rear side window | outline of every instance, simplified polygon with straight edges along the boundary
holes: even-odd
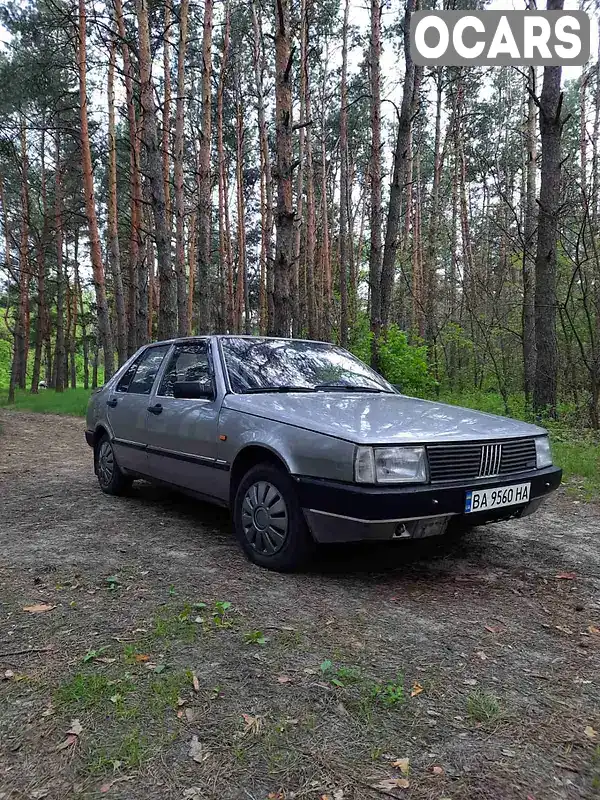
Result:
[[[208,346],[206,341],[198,344],[177,346],[165,371],[157,395],[173,397],[173,383],[178,382],[209,382],[212,378],[212,372],[209,357]]]
[[[119,392],[126,392],[132,394],[137,394],[150,395],[155,380],[163,360],[170,347],[169,345],[161,345],[163,346],[152,347],[145,351],[137,360],[126,372],[119,382],[116,390]]]

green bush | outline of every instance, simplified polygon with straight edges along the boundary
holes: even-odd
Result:
[[[436,383],[429,371],[426,346],[409,344],[407,334],[396,325],[391,325],[385,336],[381,337],[379,343],[379,356],[383,375],[390,383],[400,385],[402,393],[424,397],[430,396],[435,388]]]
[[[437,383],[429,372],[427,346],[420,344],[416,345],[409,343],[407,334],[394,323],[379,340],[379,356],[382,375],[391,383],[399,385],[403,393],[424,397],[431,396]],[[361,313],[353,329],[349,349],[357,357],[368,364],[371,360],[371,350],[373,338],[367,315]]]

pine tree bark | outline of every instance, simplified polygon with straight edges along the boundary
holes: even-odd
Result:
[[[164,94],[162,109],[162,158],[165,199],[165,211],[169,234],[172,230],[170,179],[170,153],[171,147],[170,143],[171,99],[171,35],[172,13],[171,0],[165,0],[164,17],[163,58],[163,72]]]
[[[246,255],[245,206],[243,173],[244,163],[244,113],[241,87],[239,77],[240,71],[238,63],[236,86],[236,179],[237,201],[237,272],[235,306],[235,331],[240,334],[244,329],[246,334],[250,334],[250,318],[246,304],[247,294],[247,283],[246,272],[247,268]],[[245,325],[243,325],[243,318],[245,318]]]
[[[561,142],[563,122],[562,118],[561,66],[545,66],[542,91],[539,103],[541,143],[541,178],[539,204],[537,248],[535,270],[535,333],[537,354],[533,400],[534,409],[537,413],[547,410],[551,415],[556,415],[558,368],[558,351],[556,329],[557,299],[556,295],[558,220],[560,200]],[[547,10],[558,11],[563,10],[564,0],[547,0]]]
[[[530,66],[525,89],[528,90],[526,129],[526,147],[527,153],[526,176],[526,188],[523,231],[523,307],[522,319],[524,378],[524,390],[526,401],[530,401],[535,379],[536,347],[535,334],[535,234],[537,219],[536,188],[537,155],[536,108],[534,96],[536,68]]]
[[[370,15],[370,39],[369,60],[371,89],[370,108],[371,135],[370,172],[370,245],[369,268],[370,312],[370,327],[372,334],[371,363],[374,368],[378,368],[378,341],[381,331],[382,225],[382,203],[381,188],[382,176],[381,153],[382,144],[381,137],[381,67],[380,63],[381,53],[381,0],[371,0]]]
[[[46,251],[50,229],[48,214],[45,158],[46,138],[45,126],[41,131],[40,166],[42,222],[42,230],[37,243],[37,305],[34,361],[31,384],[31,393],[37,394],[39,385],[44,341],[49,324],[49,317],[46,296]]]
[[[19,250],[18,306],[15,328],[15,341],[12,368],[14,385],[22,389],[26,389],[26,379],[29,343],[29,299],[30,277],[29,248],[29,162],[26,123],[22,115],[20,128],[21,166],[21,187],[20,192],[21,214],[21,228]]]
[[[138,22],[139,44],[140,99],[143,113],[142,118],[143,141],[146,153],[146,166],[150,187],[156,247],[159,291],[158,326],[157,330],[158,340],[173,338],[177,332],[177,317],[176,284],[172,266],[171,247],[171,237],[168,223],[163,168],[158,141],[156,109],[154,94],[154,84],[151,71],[151,55],[147,0],[136,0],[136,10]]]
[[[56,254],[56,332],[53,377],[52,383],[57,392],[63,392],[65,383],[64,366],[65,340],[64,331],[64,291],[63,250],[64,239],[63,230],[63,198],[61,148],[60,130],[57,125],[56,142],[55,173],[55,232]]]
[[[270,327],[269,320],[273,318],[273,293],[267,291],[273,265],[272,247],[273,217],[273,196],[272,179],[265,110],[264,85],[265,60],[262,29],[257,0],[253,0],[252,7],[254,39],[254,64],[257,95],[257,108],[261,174],[261,248],[259,302],[259,332],[264,335]]]
[[[179,38],[177,62],[177,89],[174,158],[175,209],[176,227],[175,235],[176,247],[176,260],[178,325],[179,335],[184,336],[190,334],[190,310],[188,306],[187,293],[185,247],[185,206],[184,183],[184,125],[185,103],[185,60],[187,44],[188,18],[189,0],[181,0],[179,15]],[[193,299],[193,285],[190,285],[190,292]],[[193,279],[190,268],[190,284]]]
[[[257,0],[252,1],[252,26],[254,33],[254,71],[257,97],[258,135],[260,154],[260,221],[260,281],[258,302],[259,310],[259,332],[264,335],[269,327],[269,303],[267,293],[268,277],[272,271],[273,259],[271,240],[273,233],[273,186],[271,174],[271,159],[269,155],[269,144],[265,111],[264,82],[265,60],[261,22],[259,16],[259,5]],[[274,299],[271,293],[271,306]]]
[[[234,295],[234,277],[229,235],[228,208],[227,171],[224,143],[224,102],[225,80],[228,64],[230,37],[230,8],[228,0],[226,0],[224,12],[224,24],[223,45],[217,91],[217,146],[218,172],[219,260],[223,274],[223,311],[225,319],[225,329],[229,332],[234,332],[235,328]]]
[[[117,180],[117,166],[116,143],[114,82],[116,59],[116,41],[114,35],[111,35],[109,58],[107,87],[108,103],[108,260],[112,278],[116,315],[118,366],[122,366],[127,359],[128,348],[127,343],[127,324],[121,265],[121,260],[118,225]]]
[[[350,210],[350,199],[348,165],[348,93],[347,80],[348,58],[348,28],[350,0],[345,0],[344,14],[342,32],[342,58],[340,95],[341,99],[340,120],[340,200],[339,235],[340,268],[339,277],[340,299],[340,343],[342,347],[346,347],[348,343],[349,313],[348,292],[349,259],[348,233]]]
[[[198,332],[203,334],[211,331],[211,242],[212,214],[210,161],[212,116],[211,99],[213,0],[205,0],[202,47],[202,82],[201,86],[202,106],[202,118],[199,148],[198,246],[198,294],[199,298],[198,319]]]
[[[410,34],[412,13],[415,8],[415,0],[407,0],[404,19],[404,38],[405,72],[402,103],[399,117],[389,204],[381,276],[381,325],[384,329],[388,327],[392,300],[401,212],[402,194],[406,189],[407,199],[405,206],[407,213],[411,205],[408,197],[412,192],[412,182],[408,167],[411,149],[410,142],[413,119],[418,108],[420,84],[423,72],[423,67],[415,67],[410,53]]]
[[[114,372],[114,360],[113,341],[105,286],[104,271],[96,212],[91,153],[88,125],[87,98],[86,22],[85,0],[79,0],[78,57],[82,165],[86,215],[88,225],[90,244],[90,254],[96,302],[99,335],[104,357],[104,377],[106,381]]]
[[[135,74],[126,37],[126,33],[121,0],[113,0],[118,32],[121,43],[129,135],[130,187],[130,207],[131,225],[129,245],[128,284],[127,311],[127,330],[128,334],[127,351],[128,357],[134,354],[140,344],[146,340],[146,330],[139,327],[140,301],[140,267],[142,235],[140,230],[142,215],[142,195],[140,171],[140,141],[134,95],[134,82]]]
[[[274,272],[274,317],[272,334],[282,336],[291,336],[292,304],[290,293],[293,261],[294,212],[292,194],[292,107],[291,74],[293,55],[291,48],[290,0],[275,0],[275,64],[276,68],[275,89],[275,108],[277,167],[276,246]]]

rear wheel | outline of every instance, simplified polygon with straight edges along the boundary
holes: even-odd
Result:
[[[95,470],[100,487],[105,494],[116,495],[121,495],[127,492],[130,488],[133,482],[133,478],[124,474],[118,465],[112,444],[107,434],[104,434],[97,443],[95,450]]]
[[[279,468],[265,462],[251,468],[242,479],[236,491],[233,510],[235,533],[246,555],[257,565],[280,571],[293,571],[305,565],[314,551],[315,545],[301,510],[291,478]]]

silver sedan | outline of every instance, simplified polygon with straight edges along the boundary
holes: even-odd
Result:
[[[171,340],[143,346],[88,402],[86,440],[93,449],[95,471],[102,491],[113,495],[126,492],[137,477],[158,482],[232,509],[235,534],[248,557],[258,565],[280,570],[295,570],[308,560],[317,543],[419,538],[531,513],[560,484],[561,470],[553,466],[547,432],[535,425],[435,402],[406,397],[374,371],[340,347],[321,342],[292,339],[222,335]]]

